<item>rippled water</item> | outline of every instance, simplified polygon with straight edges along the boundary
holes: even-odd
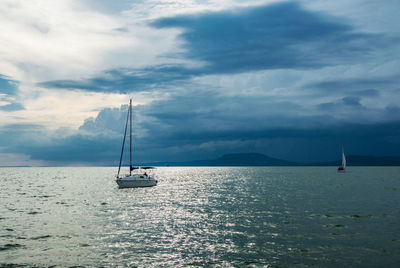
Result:
[[[347,173],[337,173],[335,167],[265,167],[249,168],[211,167],[159,168],[155,171],[159,184],[154,188],[118,189],[114,179],[116,168],[65,167],[61,168],[0,168],[0,266],[11,264],[34,266],[166,266],[198,266],[303,267],[336,267],[340,266],[373,267],[396,267],[400,262],[400,167],[350,167]]]

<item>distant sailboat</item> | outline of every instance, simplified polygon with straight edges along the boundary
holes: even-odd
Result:
[[[341,166],[338,167],[338,171],[340,172],[344,172],[346,168],[346,158],[344,153],[344,149],[342,145],[342,162]]]
[[[132,100],[130,100],[127,118],[125,128],[123,141],[119,165],[117,177],[116,181],[120,189],[121,188],[146,187],[156,186],[157,182],[154,178],[147,174],[147,169],[153,169],[153,167],[134,167],[132,164]],[[123,156],[127,131],[128,121],[130,122],[130,157],[129,174],[120,177],[120,173],[122,160]],[[132,171],[141,169],[145,169],[144,173],[132,173]]]

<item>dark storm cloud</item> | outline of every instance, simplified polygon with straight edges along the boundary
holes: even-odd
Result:
[[[254,151],[294,161],[314,161],[335,159],[336,155],[342,144],[346,145],[351,153],[378,155],[397,154],[400,145],[400,141],[396,138],[400,133],[400,122],[396,121],[389,123],[368,123],[363,124],[347,122],[332,116],[330,112],[316,116],[302,115],[304,108],[297,104],[289,102],[280,102],[272,96],[232,97],[214,95],[201,92],[175,96],[167,100],[162,100],[154,103],[150,106],[134,107],[142,116],[149,117],[138,126],[150,134],[138,140],[138,148],[143,153],[156,152],[160,159],[176,159],[180,160],[201,158],[201,153],[217,156],[229,152],[245,152]],[[361,104],[361,98],[353,96],[348,96],[326,106],[341,110],[344,106],[348,110],[361,111],[365,109]],[[398,106],[392,106],[380,111],[382,118],[389,118],[389,114],[398,110]]]
[[[161,29],[176,28],[181,28],[183,32],[178,36],[183,42],[186,53],[181,54],[185,59],[203,62],[205,66],[194,68],[188,68],[182,65],[169,65],[155,66],[139,69],[125,69],[109,70],[101,76],[92,79],[46,81],[37,85],[52,88],[61,88],[103,92],[119,92],[123,93],[141,90],[149,90],[166,85],[172,85],[197,76],[212,74],[229,74],[272,69],[311,69],[334,65],[358,62],[368,57],[369,53],[385,46],[390,46],[391,41],[382,36],[357,32],[349,25],[343,23],[340,18],[331,17],[325,14],[309,11],[296,3],[291,2],[226,11],[213,12],[172,17],[159,19],[152,22],[151,26]]]
[[[176,139],[187,142],[188,145],[195,140],[201,140],[202,135],[209,135],[206,133],[223,132],[227,135],[231,132],[239,132],[243,130],[250,131],[255,131],[260,128],[264,127],[269,128],[277,126],[288,125],[292,124],[296,125],[300,121],[292,116],[297,111],[302,108],[298,105],[288,101],[284,102],[276,100],[270,96],[221,96],[211,92],[197,91],[192,91],[185,94],[179,93],[169,99],[152,103],[152,105],[140,107],[140,113],[154,119],[143,122],[143,127],[149,129],[149,133],[155,133],[152,135],[161,135],[155,139],[165,140]],[[314,121],[313,117],[308,120],[307,125]],[[169,133],[182,133],[177,136]]]
[[[200,126],[189,131],[177,127],[164,135],[153,135],[146,138],[136,138],[135,159],[140,162],[152,160],[175,160],[198,159],[211,152],[215,155],[221,155],[230,152],[243,152],[256,151],[289,160],[304,161],[330,160],[338,158],[338,151],[343,143],[348,153],[354,154],[375,155],[397,155],[400,148],[400,143],[397,138],[400,132],[400,121],[384,124],[373,124],[367,125],[349,124],[338,127],[317,127],[308,129],[290,128],[279,128],[252,130],[226,131],[208,129],[204,131]],[[27,152],[35,159],[65,161],[80,161],[84,162],[105,161],[117,164],[122,138],[112,138],[100,135],[95,137],[75,135],[47,148],[30,148]],[[210,148],[203,148],[204,143],[211,143]],[[181,148],[175,154],[174,148]],[[217,144],[223,142],[214,148],[212,144]],[[186,145],[190,145],[188,149],[184,149]]]
[[[147,68],[134,70],[118,69],[106,71],[102,77],[80,80],[55,80],[38,83],[39,86],[50,88],[59,88],[76,90],[80,90],[111,93],[115,92],[120,93],[127,93],[137,91],[142,91],[151,90],[155,88],[159,88],[167,84],[171,86],[182,81],[199,74],[199,71],[188,69],[181,66],[171,66],[163,65],[151,68]]]
[[[368,109],[361,104],[361,99],[360,97],[352,96],[346,96],[334,102],[328,102],[317,105],[317,108],[322,111],[331,111],[329,112],[339,111],[344,108],[352,108],[353,110],[354,111],[358,109],[362,109],[365,111]]]
[[[179,36],[185,43],[188,58],[201,60],[208,63],[207,70],[212,73],[234,73],[258,70],[287,68],[294,69],[315,68],[358,60],[374,49],[374,40],[377,36],[355,32],[352,27],[343,23],[337,18],[333,18],[326,15],[305,10],[298,3],[282,3],[239,10],[199,14],[160,19],[153,23],[154,27],[163,28],[178,27],[185,31]]]
[[[30,140],[30,135],[35,136],[39,133],[43,135],[44,129],[42,126],[34,124],[8,124],[0,127],[0,148],[4,150],[9,149],[7,152],[12,152],[17,149],[28,141],[30,145],[35,142],[31,139]]]
[[[309,96],[315,98],[320,97],[324,98],[329,97],[335,98],[337,100],[321,103],[316,107],[321,111],[328,111],[332,112],[336,111],[343,112],[343,108],[350,108],[362,110],[366,112],[372,112],[373,109],[362,105],[362,101],[374,99],[379,102],[380,97],[391,96],[394,102],[400,96],[398,86],[400,82],[399,77],[391,76],[385,77],[378,77],[358,78],[346,79],[326,80],[321,82],[308,84],[302,87],[305,92],[308,92]],[[382,120],[389,119],[396,119],[389,112],[382,111],[379,116]],[[361,116],[361,114],[357,115],[352,114],[353,117]]]
[[[327,111],[332,110],[336,107],[336,104],[333,102],[325,102],[327,103],[322,103],[318,105],[318,108],[321,110]]]
[[[393,105],[388,105],[386,108],[387,112],[393,114],[400,114],[400,107],[396,105],[391,104]]]
[[[378,97],[380,94],[378,90],[374,89],[366,89],[364,90],[357,90],[353,92],[355,95],[365,97]]]
[[[72,135],[66,136],[62,129],[59,133],[51,132],[41,125],[27,124],[13,124],[0,127],[0,145],[2,153],[20,153],[30,155],[32,160],[42,160],[59,162],[65,164],[69,163],[90,162],[100,162],[105,161],[109,163],[114,163],[118,160],[119,150],[121,143],[120,137],[111,137],[102,133],[95,135],[86,135],[78,132]]]
[[[370,97],[374,97],[379,96],[381,90],[393,89],[399,86],[400,80],[399,76],[391,76],[389,77],[374,77],[345,79],[329,80],[324,81],[305,85],[304,88],[314,89],[319,91],[323,94],[329,94],[329,92],[353,92],[360,96]]]
[[[360,102],[360,98],[358,97],[345,97],[342,99],[344,104],[350,106],[361,106]]]
[[[266,98],[258,102],[254,101],[257,97],[253,98],[255,105],[251,106],[252,99],[249,98],[241,103],[233,97],[228,101],[216,96],[209,98],[210,107],[204,100],[208,94],[200,94],[191,100],[182,96],[157,102],[158,110],[149,105],[135,106],[134,149],[134,161],[139,163],[155,161],[182,161],[216,157],[225,153],[250,152],[258,152],[288,160],[305,162],[334,160],[339,157],[340,148],[343,143],[348,154],[380,155],[396,155],[400,149],[400,122],[361,124],[340,122],[328,116],[311,117],[299,115],[295,117],[283,114],[276,120],[272,111],[277,108],[272,107],[270,115],[256,115],[263,106],[268,106]],[[9,125],[0,128],[0,146],[3,152],[30,154],[32,160],[43,160],[64,163],[91,163],[95,162],[113,164],[118,163],[126,114],[126,106],[119,109],[105,109],[100,112],[97,118],[87,119],[79,131],[67,136],[49,132],[43,127],[36,125]],[[187,112],[183,109],[179,110],[176,106],[181,104],[185,107],[193,106],[191,112]],[[296,106],[289,103],[282,103],[282,107],[294,110]],[[387,107],[387,112],[398,112],[398,106]],[[238,111],[233,117],[229,115],[229,108]],[[255,113],[244,113],[246,107]],[[148,135],[136,135],[139,131]]]
[[[119,159],[118,157],[120,153],[121,139],[112,138],[106,135],[101,135],[93,136],[77,134],[63,138],[53,139],[51,145],[33,146],[28,145],[27,147],[20,150],[21,153],[25,153],[30,155],[32,159],[38,159],[48,161],[52,161],[68,163],[91,162],[96,162],[100,163],[104,162],[117,164]]]
[[[177,153],[176,158],[184,159],[189,158],[193,159],[200,158],[199,154],[204,152],[218,156],[230,152],[245,152],[254,151],[294,161],[315,161],[336,159],[337,155],[342,144],[346,146],[347,150],[353,154],[385,155],[389,154],[396,155],[400,147],[400,141],[396,138],[400,132],[400,122],[373,124],[336,123],[331,125],[317,124],[311,127],[302,127],[303,122],[306,126],[311,119],[307,117],[286,118],[285,121],[292,122],[286,127],[273,124],[273,117],[266,116],[253,121],[251,127],[245,125],[245,118],[238,113],[237,118],[219,118],[220,114],[215,114],[207,119],[205,115],[178,116],[175,112],[174,116],[160,115],[154,123],[150,121],[142,126],[148,129],[152,135],[138,141],[140,147],[155,151],[165,148],[170,149],[168,157],[173,159],[174,155],[172,148],[183,148],[181,154]],[[321,117],[315,122],[335,122],[334,118]],[[230,127],[213,127],[220,124]]]

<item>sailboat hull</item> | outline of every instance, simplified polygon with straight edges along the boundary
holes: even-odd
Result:
[[[133,174],[133,175],[121,178],[118,178],[116,181],[120,189],[121,188],[128,188],[147,187],[151,187],[156,185],[157,184],[157,180],[156,180],[152,177],[144,175],[138,174]]]

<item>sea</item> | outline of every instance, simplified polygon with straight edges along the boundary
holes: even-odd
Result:
[[[163,167],[155,169],[153,173],[159,185],[149,188],[119,189],[115,181],[116,167],[34,167],[0,168],[0,267],[400,267],[400,167],[350,167],[343,173],[338,173],[335,167]]]

